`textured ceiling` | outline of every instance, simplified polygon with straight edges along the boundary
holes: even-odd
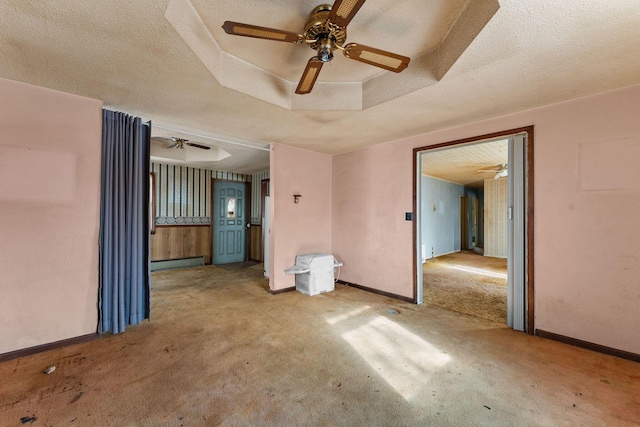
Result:
[[[2,0],[0,6],[0,77],[21,81],[103,100],[106,107],[152,119],[155,124],[234,141],[248,142],[263,146],[274,141],[326,153],[341,153],[376,144],[606,90],[640,83],[640,8],[637,0],[604,1],[500,0],[500,8],[440,81],[361,111],[290,111],[221,85],[164,17],[169,0],[58,0],[52,3],[32,0]],[[313,51],[300,46],[223,35],[219,27],[227,19],[296,31],[317,2],[290,0],[259,2],[243,0],[193,1],[194,6],[222,48],[255,65],[294,80]],[[349,26],[348,40],[408,54],[430,48],[438,37],[433,38],[461,9],[484,1],[408,1],[368,0]],[[378,73],[375,68],[338,57],[320,78],[339,83],[342,77],[368,79],[364,73]],[[257,170],[252,163],[264,165],[269,153],[246,149],[244,171]],[[382,93],[395,84],[392,74],[375,88]],[[238,159],[231,146],[220,145]],[[326,96],[340,97],[339,91]]]

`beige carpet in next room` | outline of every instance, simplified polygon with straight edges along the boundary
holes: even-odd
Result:
[[[0,425],[7,426],[440,426],[637,426],[640,419],[640,364],[516,332],[492,322],[425,305],[418,306],[341,285],[333,292],[312,297],[296,292],[270,295],[260,266],[230,270],[211,266],[153,273],[152,320],[131,328],[122,334],[0,363]],[[58,368],[48,376],[42,371],[53,364]]]
[[[430,305],[445,308],[456,312],[497,322],[504,325],[507,320],[507,262],[506,258],[487,257],[471,251],[463,251],[430,259],[423,266],[423,303]]]

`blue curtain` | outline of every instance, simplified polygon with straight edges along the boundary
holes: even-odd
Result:
[[[140,118],[135,118],[123,113],[103,110],[102,156],[101,215],[99,245],[100,245],[99,332],[119,333],[124,331],[126,326],[139,323],[150,316],[149,208],[150,125],[143,124]]]

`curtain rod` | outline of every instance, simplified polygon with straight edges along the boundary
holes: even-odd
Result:
[[[266,147],[261,147],[229,140],[209,136],[176,129],[165,127],[155,124],[153,124],[153,128],[156,128],[170,131],[192,136],[213,140],[246,147],[258,150],[266,151],[270,152],[273,149]],[[152,122],[143,122],[143,124],[148,125]]]

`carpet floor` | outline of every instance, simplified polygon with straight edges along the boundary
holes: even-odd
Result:
[[[507,260],[502,258],[485,257],[470,251],[462,251],[428,260],[423,266],[423,303],[440,307],[460,313],[489,320],[503,324],[507,322]]]
[[[218,267],[227,270],[235,271],[236,270],[242,270],[248,268],[252,268],[252,267],[256,268],[256,266],[261,266],[262,264],[256,261],[246,261],[242,262],[233,263],[225,264],[221,264],[216,266]]]
[[[233,271],[211,266],[153,273],[152,318],[118,335],[105,335],[95,340],[0,363],[0,426],[395,426],[637,426],[640,419],[640,364],[516,332],[496,323],[431,306],[411,304],[341,285],[332,292],[311,297],[294,291],[272,296],[259,267]],[[42,371],[54,364],[57,369],[48,375]]]

